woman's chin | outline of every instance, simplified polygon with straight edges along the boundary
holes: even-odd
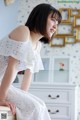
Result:
[[[49,39],[51,39],[53,35],[54,34],[47,34],[46,38],[47,37]]]
[[[52,38],[53,34],[49,36],[50,40]]]
[[[48,34],[48,37],[51,38],[53,34]]]

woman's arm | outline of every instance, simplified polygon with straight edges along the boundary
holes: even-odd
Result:
[[[29,69],[25,70],[25,71],[22,82],[21,87],[22,90],[27,91],[28,91],[31,81],[32,77],[32,72],[31,74],[30,69]]]
[[[1,105],[5,106],[9,106],[10,107],[13,114],[15,113],[15,108],[14,104],[10,102],[5,100],[6,98],[9,87],[14,79],[15,79],[16,75],[18,71],[17,70],[18,60],[17,60],[14,58],[10,56],[8,60],[8,64],[3,78],[0,88],[0,107]],[[16,41],[22,41],[22,42],[26,41],[29,37],[29,29],[25,26],[20,26],[18,27],[12,31],[9,35],[10,38]]]
[[[6,67],[6,71],[2,80],[2,82],[0,88],[0,100],[4,100],[6,98],[7,92],[9,88],[10,85],[15,78],[17,73],[17,68],[18,60],[15,59],[11,57],[9,57],[7,69]]]
[[[9,56],[8,65],[6,71],[1,84],[0,91],[0,100],[3,99],[1,100],[5,99],[8,89],[11,83],[15,78],[17,72],[16,69],[18,61],[19,60],[14,59],[16,58],[10,57]],[[9,35],[10,38],[16,41],[22,41],[23,42],[27,40],[29,36],[29,31],[28,27],[22,25],[18,27],[12,31]]]
[[[18,61],[19,60],[14,59],[16,58],[10,57],[9,56],[8,65],[6,71],[1,84],[0,91],[0,100],[3,99],[5,99],[8,89],[11,83],[15,78],[17,72],[16,69]],[[27,40],[29,36],[29,31],[27,27],[22,25],[18,27],[12,31],[9,35],[9,37],[15,41],[22,41],[23,42]]]
[[[0,90],[0,106],[6,106],[10,107],[11,110],[14,115],[16,110],[15,109],[15,105],[14,104],[10,102],[5,100],[6,98],[9,87],[14,79],[15,79],[17,72],[17,67],[18,61],[15,59],[11,57],[9,57],[8,61],[8,65],[5,72],[4,76],[1,83]]]

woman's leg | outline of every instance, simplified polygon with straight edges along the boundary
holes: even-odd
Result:
[[[31,94],[27,92],[21,90],[12,86],[11,86],[8,93],[7,100],[11,101],[11,102],[15,103],[16,107],[17,107],[16,110],[17,120],[51,120],[49,115],[47,111],[47,109],[44,102],[38,98]]]

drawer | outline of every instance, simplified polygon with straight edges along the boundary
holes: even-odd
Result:
[[[62,119],[69,120],[70,118],[70,113],[71,115],[70,110],[70,106],[68,105],[60,105],[54,104],[56,105],[46,104],[48,109],[48,111],[52,119]]]
[[[30,89],[29,92],[34,95],[40,98],[46,102],[55,103],[70,103],[70,98],[69,100],[70,96],[69,98],[70,95],[70,92],[67,90],[55,90],[55,91],[52,89],[47,90],[49,89]]]

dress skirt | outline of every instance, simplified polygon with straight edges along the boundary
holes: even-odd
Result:
[[[16,106],[16,116],[17,120],[51,120],[50,116],[49,115],[48,111],[45,104],[42,100],[35,96],[29,93],[19,89],[20,88],[17,88],[11,85],[9,89],[8,94],[6,99],[9,101],[13,102]]]

